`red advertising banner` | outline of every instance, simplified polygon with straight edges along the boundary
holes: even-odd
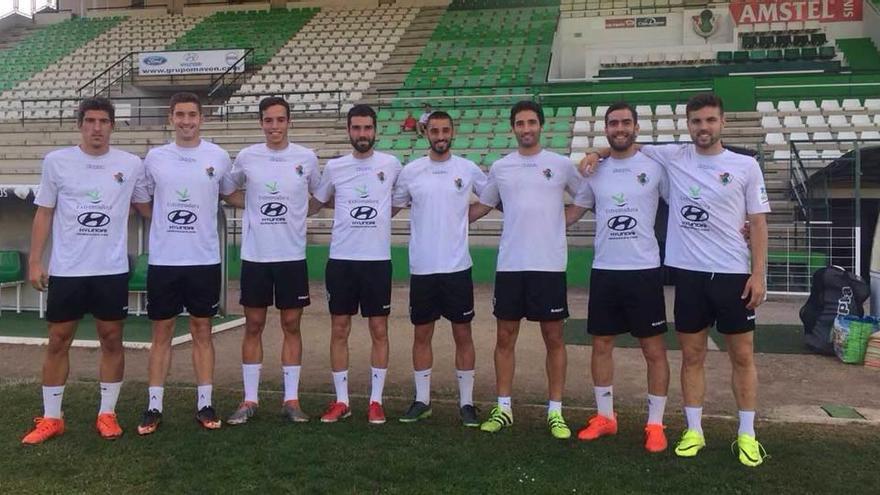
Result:
[[[630,28],[636,28],[636,22],[635,18],[605,18],[605,29]]]
[[[736,25],[775,22],[802,21],[835,22],[862,21],[862,0],[775,0],[753,1],[734,1],[730,5],[730,12]]]

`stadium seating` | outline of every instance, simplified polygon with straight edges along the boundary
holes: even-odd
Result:
[[[146,17],[97,19],[86,21],[67,21],[73,23],[96,23],[88,30],[90,39],[82,35],[70,40],[65,50],[68,54],[50,64],[29,79],[18,84],[15,88],[0,95],[0,120],[12,120],[21,118],[22,107],[21,100],[36,100],[24,106],[25,118],[58,118],[61,113],[70,118],[76,107],[76,101],[80,96],[79,88],[117,61],[132,52],[141,51],[159,50],[195,25],[202,18],[176,15],[165,15],[160,17]],[[39,32],[50,32],[66,23],[44,29]]]
[[[21,289],[25,281],[25,277],[24,266],[22,262],[22,255],[17,251],[0,251],[0,294],[2,294],[2,289],[8,287],[15,287],[16,291],[16,311],[20,313],[21,305]],[[0,298],[0,311],[2,311],[2,298]]]
[[[404,88],[434,88],[494,86],[522,86],[545,83],[559,7],[546,7],[504,8],[485,8],[474,10],[449,10],[444,14],[431,39],[405,81]]]
[[[344,105],[358,100],[387,60],[409,24],[416,16],[418,9],[404,8],[379,9],[325,10],[318,13],[277,51],[275,55],[253,76],[249,79],[229,101],[233,113],[256,113],[260,94],[284,94],[296,112],[324,112],[346,110]],[[369,31],[367,36],[352,37],[351,33],[365,26],[390,26]]]
[[[274,9],[266,11],[221,11],[207,17],[204,21],[171,44],[168,48],[188,50],[195,49],[230,48],[254,48],[254,64],[263,65],[303,26],[308,22],[317,11],[317,7],[303,9]]]
[[[874,139],[880,129],[880,98],[845,98],[841,100],[832,99],[791,101],[787,100],[757,102],[756,109],[761,115],[761,128],[767,133],[763,142],[772,150],[788,149],[788,141],[797,140],[812,142],[799,144],[800,148],[816,149],[828,151],[827,156],[832,156],[841,150],[851,149],[853,141]]]
[[[10,49],[0,52],[0,91],[11,90],[16,84],[28,79],[69,53],[118,24],[121,18],[106,18],[104,19],[79,19],[69,20],[34,31],[31,35]],[[0,99],[7,100],[15,99],[18,97],[5,93]]]

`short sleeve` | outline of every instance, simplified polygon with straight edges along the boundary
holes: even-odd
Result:
[[[140,158],[136,158],[138,163],[137,162],[135,181],[131,202],[134,203],[150,203],[150,194],[148,190],[147,180],[145,166]]]
[[[661,169],[659,175],[659,192],[664,201],[669,202],[670,188],[670,183],[668,175],[665,170]]]
[[[763,175],[757,162],[750,158],[749,160],[752,164],[746,185],[746,206],[747,214],[770,213],[770,206]]]
[[[321,176],[317,156],[313,153],[311,153],[307,164],[308,172],[308,177],[307,177],[309,193],[314,194],[320,184]]]
[[[471,161],[472,183],[472,189],[475,195],[480,196],[487,185],[488,179],[487,175],[475,164]]]
[[[53,208],[56,206],[58,193],[58,185],[52,160],[47,157],[42,162],[41,178],[38,191],[35,197],[34,202],[36,205],[49,208]]]
[[[495,207],[499,204],[501,200],[495,170],[497,170],[494,166],[489,172],[486,184],[479,196],[479,202],[487,206]]]
[[[223,181],[222,188],[226,190],[230,188],[236,189],[244,189],[246,182],[246,173],[244,168],[245,156],[246,156],[245,152],[240,152],[237,156],[233,163],[232,168],[228,175],[223,177]]]
[[[582,178],[573,163],[568,163],[563,169],[567,175],[565,187],[566,191],[573,197],[578,193],[582,182]]]
[[[225,172],[220,179],[219,186],[220,193],[223,195],[228,195],[234,193],[237,188],[230,179],[230,175],[232,170],[233,164],[228,154],[224,151],[222,154],[223,158],[223,162]]]
[[[393,189],[392,202],[392,206],[398,208],[404,208],[409,206],[411,202],[411,195],[409,189],[409,180],[408,178],[410,174],[406,173],[406,168],[399,175]]]
[[[328,203],[333,196],[335,191],[335,188],[332,179],[332,170],[330,164],[324,166],[324,168],[321,174],[320,180],[317,187],[312,193],[316,200],[320,201],[322,203]]]
[[[585,178],[581,183],[578,191],[574,196],[573,202],[576,206],[588,209],[593,209],[595,206],[595,196],[592,189],[591,178]]]

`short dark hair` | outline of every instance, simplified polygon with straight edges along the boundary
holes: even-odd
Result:
[[[115,108],[110,99],[98,96],[87,98],[82,100],[79,105],[77,115],[77,125],[81,126],[83,122],[86,112],[90,110],[97,111],[103,111],[107,113],[112,124],[115,124]]]
[[[191,92],[178,92],[173,95],[170,99],[169,104],[169,112],[173,112],[177,104],[182,103],[194,103],[197,107],[200,114],[202,113],[202,107],[201,102],[198,96]]]
[[[512,128],[514,127],[517,114],[523,111],[532,111],[537,114],[540,125],[543,126],[545,122],[544,112],[540,104],[529,100],[523,100],[518,102],[511,108],[510,117],[510,124]]]
[[[631,112],[634,124],[638,122],[638,117],[636,109],[633,106],[626,102],[620,101],[621,102],[616,102],[609,106],[605,113],[604,118],[606,125],[608,121],[608,117],[612,112],[625,109]]]
[[[701,109],[705,107],[713,107],[718,108],[722,116],[724,115],[723,100],[713,93],[700,93],[692,96],[688,101],[686,105],[686,114],[689,118],[690,113]]]
[[[450,114],[442,110],[438,110],[433,112],[429,114],[426,125],[430,125],[431,120],[447,120],[451,123],[449,124],[454,127],[454,123],[453,119]]]
[[[278,105],[282,106],[286,109],[286,113],[288,120],[290,117],[290,107],[288,103],[284,98],[275,96],[271,96],[262,99],[259,104],[259,116],[261,120],[263,117],[263,112],[267,109],[272,106]]]
[[[347,127],[351,127],[351,121],[353,117],[371,117],[373,125],[375,127],[377,123],[377,118],[376,113],[372,107],[366,104],[356,104],[348,111],[347,116]]]

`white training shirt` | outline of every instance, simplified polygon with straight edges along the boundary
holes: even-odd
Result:
[[[149,265],[180,266],[209,265],[220,263],[220,250],[217,226],[219,194],[230,194],[236,190],[229,181],[223,183],[223,179],[231,170],[231,160],[226,152],[215,144],[202,140],[197,147],[185,148],[172,143],[149,150],[145,162],[148,195],[136,198],[136,202],[149,202],[149,196],[153,196],[152,220],[149,237]]]
[[[391,216],[391,197],[394,184],[402,168],[398,159],[391,155],[375,151],[366,159],[357,159],[351,154],[328,161],[323,170],[320,183],[313,196],[324,204],[334,197],[334,219],[329,255],[330,259],[367,261],[390,260]]]
[[[406,207],[411,205],[409,255],[410,273],[417,275],[458,272],[470,268],[472,263],[468,247],[468,214],[472,194],[480,195],[487,181],[486,174],[473,162],[453,154],[447,161],[437,162],[426,156],[410,162],[400,173],[394,190],[393,207]]]
[[[112,275],[128,272],[128,218],[135,188],[144,188],[144,167],[140,158],[132,154],[112,148],[102,156],[93,156],[83,152],[78,145],[51,152],[43,160],[40,185],[34,201],[36,205],[55,209],[52,224],[52,246],[48,271],[49,275],[69,277]]]
[[[306,224],[310,195],[318,186],[320,179],[317,157],[312,150],[290,142],[284,150],[272,150],[264,143],[250,146],[240,151],[233,164],[232,171],[225,180],[229,183],[227,189],[247,189],[245,196],[246,203],[243,217],[241,259],[253,262],[270,262],[306,260]]]
[[[665,167],[670,181],[670,204],[665,263],[669,266],[702,272],[747,274],[751,273],[750,252],[741,230],[749,214],[767,213],[771,210],[761,170],[755,159],[726,150],[717,155],[707,156],[698,154],[693,144],[679,145],[642,146],[641,151]]]
[[[627,159],[607,158],[596,172],[582,181],[581,187],[573,202],[580,207],[595,209],[596,227],[593,268],[611,270],[638,270],[658,268],[661,263],[659,249],[654,230],[658,203],[661,196],[668,197],[668,184],[665,171],[658,163],[638,152]]]
[[[579,188],[580,176],[570,158],[545,150],[535,155],[524,156],[514,152],[495,162],[490,168],[487,184],[480,196],[480,202],[485,205],[495,207],[501,202],[503,207],[503,227],[498,256],[497,271],[538,271],[561,272],[566,270],[567,262],[566,228],[564,210],[564,191],[574,196]]]

